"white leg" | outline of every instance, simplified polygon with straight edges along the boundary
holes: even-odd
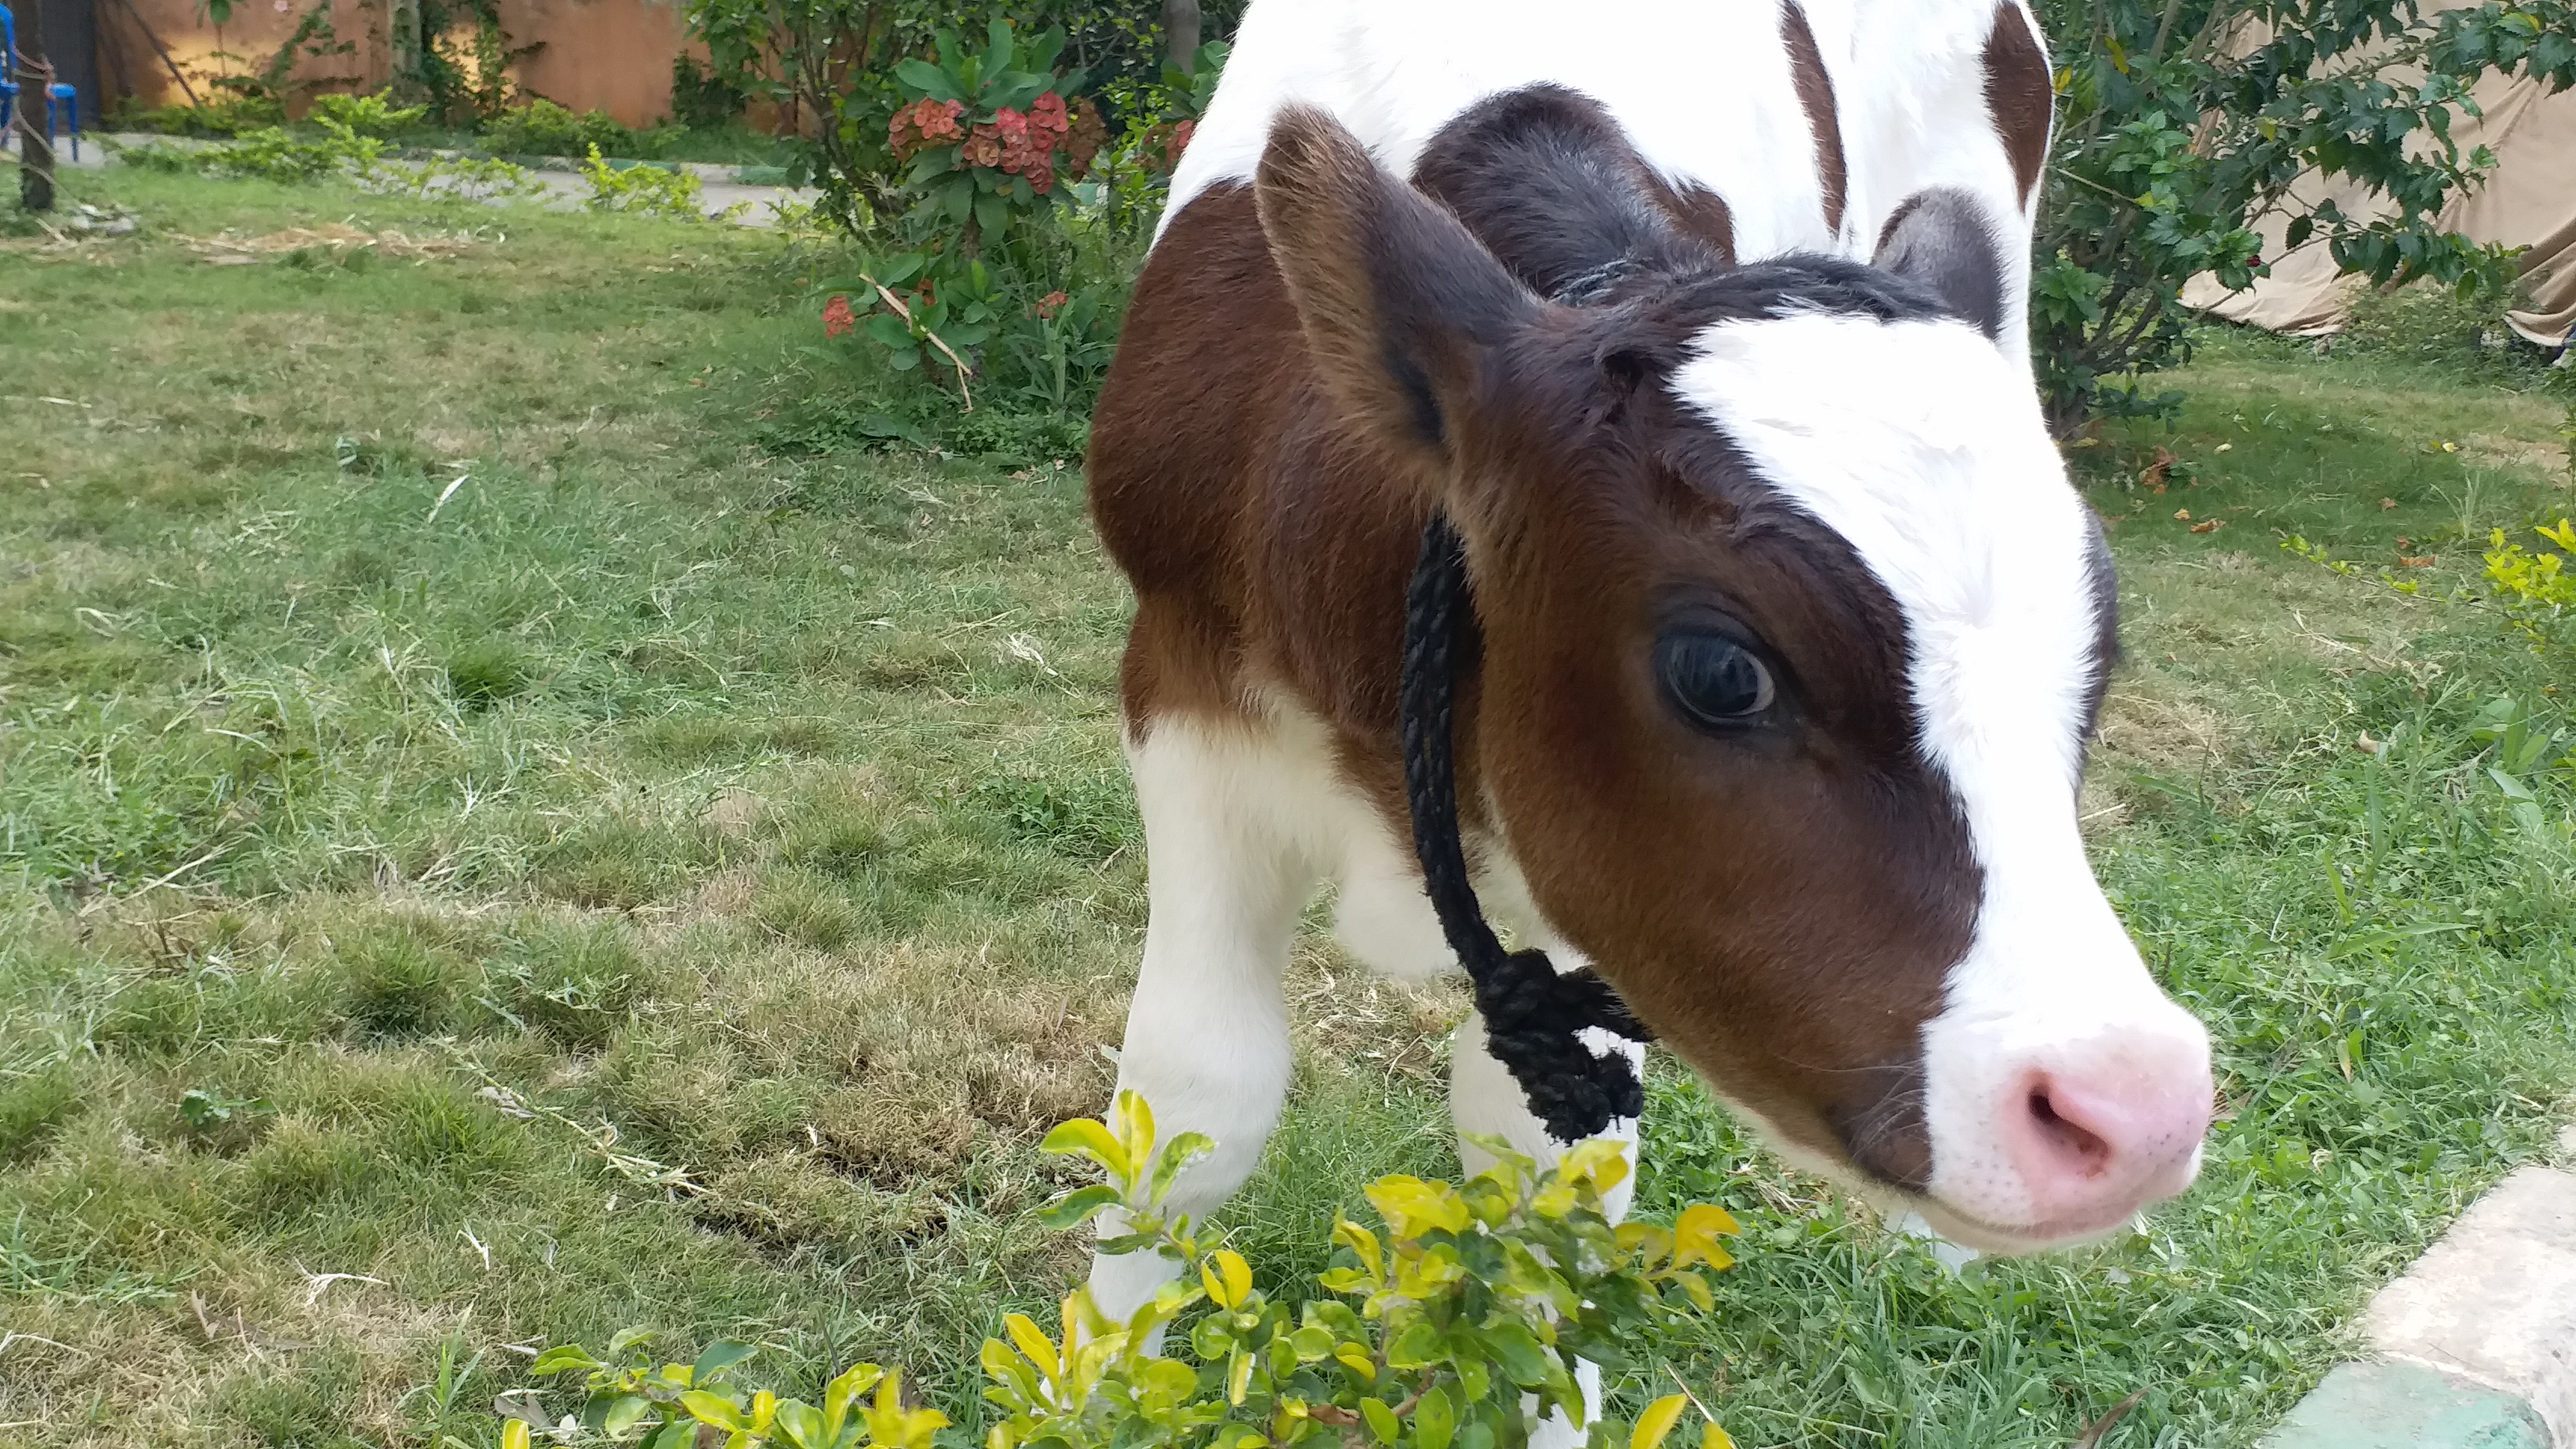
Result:
[[[1293,820],[1298,787],[1291,761],[1261,732],[1211,729],[1191,721],[1163,720],[1129,754],[1149,851],[1149,915],[1143,959],[1120,1060],[1119,1086],[1139,1091],[1153,1108],[1163,1140],[1194,1130],[1215,1139],[1216,1151],[1181,1178],[1166,1206],[1199,1218],[1225,1202],[1252,1172],[1280,1111],[1292,1067],[1281,981],[1297,919],[1316,882],[1284,824]],[[1177,1272],[1177,1265],[1149,1252],[1113,1257],[1096,1254],[1090,1281],[1097,1306],[1123,1320]],[[1105,1216],[1104,1230],[1124,1231],[1124,1220]]]
[[[1471,1013],[1455,1032],[1452,1055],[1451,1108],[1463,1168],[1470,1176],[1492,1166],[1493,1156],[1465,1139],[1469,1133],[1502,1138],[1514,1150],[1535,1159],[1542,1171],[1556,1163],[1568,1145],[1556,1142],[1529,1109],[1525,1094],[1509,1072],[1488,1050],[1482,1016]],[[1624,1142],[1631,1173],[1605,1197],[1604,1208],[1612,1222],[1620,1221],[1634,1199],[1639,1122],[1629,1119],[1614,1121],[1604,1135]],[[1531,1426],[1530,1449],[1574,1449],[1585,1438],[1562,1413],[1556,1413]],[[1644,1046],[1595,1030],[1584,1038],[1596,1052],[1618,1051],[1626,1056],[1642,1076]],[[1601,1391],[1599,1366],[1586,1361],[1577,1364],[1577,1380],[1584,1397],[1587,1421],[1600,1413]]]

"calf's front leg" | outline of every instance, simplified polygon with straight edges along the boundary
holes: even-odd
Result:
[[[1526,1095],[1505,1066],[1489,1052],[1483,1018],[1472,1012],[1457,1030],[1452,1044],[1451,1111],[1463,1171],[1471,1177],[1493,1165],[1493,1155],[1467,1138],[1471,1135],[1502,1138],[1512,1149],[1534,1159],[1542,1172],[1552,1167],[1570,1145],[1555,1141],[1529,1108]],[[1605,1135],[1622,1140],[1631,1173],[1604,1197],[1604,1209],[1612,1222],[1620,1222],[1634,1199],[1639,1121],[1615,1121]],[[1530,1449],[1573,1449],[1584,1437],[1561,1412],[1531,1424]],[[1584,1397],[1587,1421],[1601,1412],[1601,1375],[1597,1364],[1578,1360],[1575,1377]],[[1596,1051],[1624,1051],[1642,1078],[1644,1046],[1601,1031],[1586,1032],[1586,1042]],[[1559,962],[1574,958],[1560,947],[1550,951]]]
[[[1165,1205],[1201,1218],[1221,1205],[1248,1179],[1277,1120],[1290,1076],[1291,1056],[1281,983],[1298,917],[1317,884],[1287,828],[1302,804],[1295,780],[1265,732],[1250,724],[1157,720],[1128,750],[1148,850],[1149,914],[1143,958],[1120,1057],[1118,1086],[1139,1092],[1153,1109],[1163,1141],[1188,1131],[1203,1133],[1217,1144],[1214,1152],[1180,1177]],[[1095,1256],[1089,1283],[1096,1304],[1112,1318],[1126,1319],[1179,1270],[1176,1263],[1149,1252]],[[1104,1237],[1128,1231],[1124,1215],[1113,1210],[1100,1220]]]

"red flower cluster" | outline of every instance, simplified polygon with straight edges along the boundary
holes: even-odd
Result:
[[[1036,315],[1042,319],[1052,319],[1070,300],[1068,294],[1061,290],[1051,292],[1034,304]]]
[[[1055,181],[1055,153],[1064,146],[1071,122],[1067,106],[1062,96],[1050,90],[1037,97],[1026,114],[1007,107],[998,108],[993,121],[974,127],[962,155],[970,164],[997,167],[1006,174],[1024,177],[1038,195],[1050,193]]]
[[[845,294],[835,294],[828,302],[823,313],[824,328],[828,338],[837,338],[851,330],[857,325],[857,319],[851,307],[849,297]]]
[[[1077,177],[1085,173],[1106,140],[1106,126],[1089,97],[1069,104],[1061,95],[1051,90],[1038,96],[1025,113],[1005,106],[997,109],[992,120],[961,129],[962,105],[925,98],[897,111],[889,128],[889,143],[900,161],[936,145],[956,143],[963,165],[998,169],[1006,174],[1025,178],[1037,194],[1049,194],[1056,183],[1060,153],[1066,175]]]
[[[926,97],[896,111],[889,126],[889,144],[899,161],[906,161],[923,149],[957,140],[962,133],[958,122],[964,111],[963,105],[954,101],[941,101]]]

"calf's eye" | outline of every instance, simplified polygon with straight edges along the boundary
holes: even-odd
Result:
[[[1662,687],[1675,706],[1696,725],[1710,730],[1731,730],[1760,724],[1776,699],[1771,671],[1753,651],[1723,634],[1705,631],[1674,631],[1663,634],[1655,645],[1655,664]]]

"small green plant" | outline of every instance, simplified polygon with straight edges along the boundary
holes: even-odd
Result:
[[[691,128],[715,128],[742,115],[748,100],[744,90],[711,65],[702,66],[695,57],[683,51],[673,57],[671,115],[674,121]]]
[[[277,1108],[265,1098],[242,1098],[200,1088],[184,1092],[177,1105],[180,1118],[190,1131],[201,1135],[212,1136],[232,1126],[275,1114]]]
[[[359,133],[326,119],[321,140],[303,140],[281,127],[268,127],[242,133],[232,141],[209,146],[193,154],[194,164],[208,173],[289,182],[307,182],[350,172],[362,177],[373,171],[389,148],[384,140]]]
[[[593,150],[617,154],[635,155],[633,131],[599,110],[578,113],[549,100],[537,98],[485,124],[481,133],[484,148],[499,154],[549,155],[578,158]]]
[[[388,137],[420,124],[426,113],[426,106],[394,107],[388,92],[369,95],[326,94],[315,97],[310,118],[325,125],[336,125],[354,134],[375,137]]]
[[[1276,1449],[1374,1445],[1389,1449],[1508,1449],[1525,1443],[1532,1414],[1560,1413],[1587,1432],[1590,1449],[1658,1449],[1693,1403],[1685,1392],[1656,1399],[1632,1425],[1591,1418],[1574,1373],[1576,1358],[1630,1368],[1639,1332],[1715,1306],[1708,1275],[1733,1263],[1720,1239],[1738,1228],[1721,1207],[1685,1207],[1673,1226],[1609,1222],[1602,1201],[1628,1174],[1623,1145],[1605,1138],[1576,1146],[1549,1172],[1497,1142],[1478,1141],[1497,1162],[1459,1186],[1399,1174],[1366,1189],[1385,1232],[1337,1218],[1335,1265],[1317,1280],[1325,1294],[1296,1304],[1256,1288],[1250,1264],[1220,1237],[1164,1205],[1178,1177],[1215,1145],[1195,1132],[1162,1141],[1144,1099],[1122,1091],[1107,1118],[1066,1121],[1046,1137],[1046,1152],[1088,1159],[1106,1180],[1066,1192],[1039,1215],[1059,1230],[1099,1222],[1103,1252],[1153,1252],[1173,1261],[1177,1276],[1123,1323],[1103,1315],[1084,1288],[1065,1298],[1056,1332],[1014,1312],[981,1350],[986,1398],[1002,1416],[987,1431],[987,1449]],[[928,1449],[947,1415],[902,1404],[899,1373],[862,1362],[841,1373],[814,1404],[742,1386],[733,1375],[755,1350],[719,1341],[691,1364],[653,1364],[642,1331],[626,1330],[599,1356],[572,1345],[547,1350],[532,1366],[537,1375],[585,1373],[586,1400],[575,1426],[608,1442],[681,1449],[710,1427],[729,1449]],[[503,1427],[503,1449],[529,1445],[528,1424],[515,1418]],[[1701,1449],[1728,1449],[1732,1441],[1712,1419],[1703,1426]],[[1167,1334],[1185,1343],[1187,1358],[1160,1352]]]
[[[370,190],[424,197],[435,195],[465,196],[484,200],[545,195],[548,189],[529,169],[501,158],[466,155],[440,156],[424,162],[379,165],[361,179]]]
[[[2550,642],[2576,610],[2576,576],[2565,569],[2567,558],[2576,554],[2576,526],[2563,517],[2556,525],[2537,527],[2532,531],[2559,551],[2534,553],[2510,539],[2502,528],[2491,530],[2484,558],[2484,575],[2514,627],[2537,646]]]
[[[591,144],[580,169],[590,188],[585,204],[593,211],[629,213],[692,221],[708,219],[702,200],[702,182],[694,172],[648,164],[612,165],[602,155],[597,144]],[[740,207],[723,214],[729,219]]]

